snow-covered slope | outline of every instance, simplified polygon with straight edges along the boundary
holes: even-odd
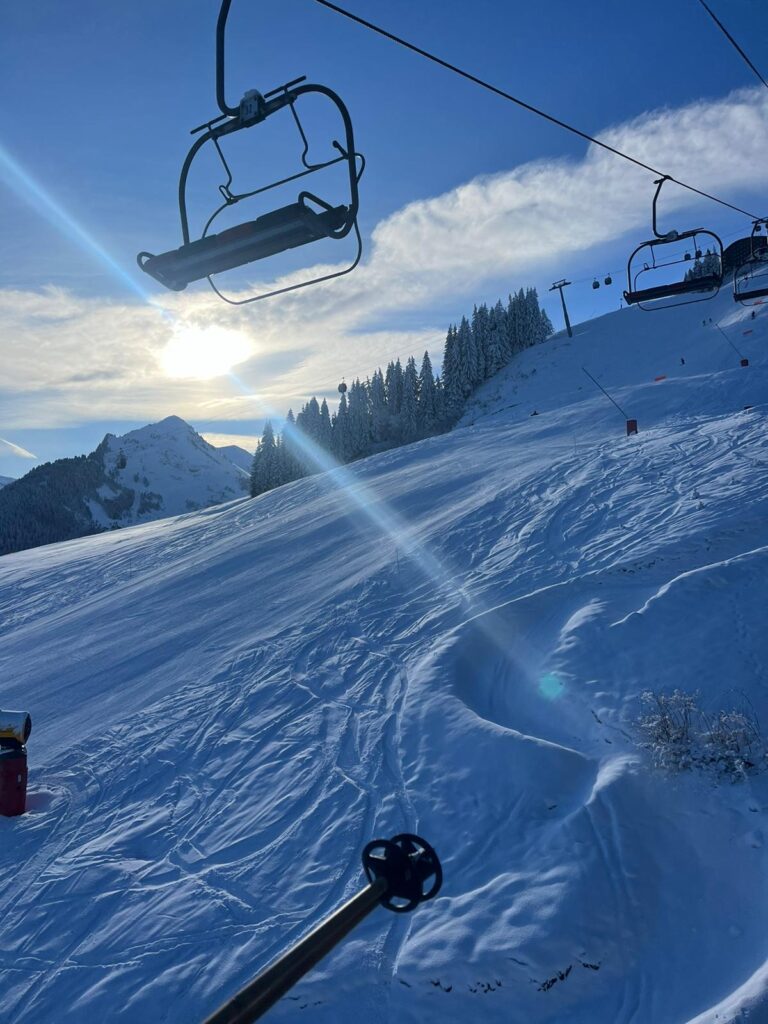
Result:
[[[93,520],[102,527],[139,523],[211,506],[241,496],[248,487],[248,473],[230,454],[208,443],[187,423],[175,415],[120,436],[108,434],[103,441],[105,471],[110,479],[99,491],[99,498],[88,501]]]
[[[4,476],[0,476],[0,488],[12,482],[13,482],[14,478]]]
[[[726,708],[740,690],[766,721],[768,554],[768,332],[764,313],[746,322],[726,297],[673,312],[612,314],[531,351],[482,389],[459,430],[261,496],[126,530],[7,556],[0,567],[0,704],[32,711],[30,813],[0,822],[0,964],[4,1011],[19,1024],[198,1021],[362,884],[359,851],[371,836],[420,831],[444,859],[445,883],[439,898],[407,917],[376,912],[268,1015],[271,1021],[524,1024],[693,1024],[768,1019],[767,774],[734,785],[691,774],[667,776],[650,769],[634,738],[638,695],[644,688],[699,690],[706,709]],[[582,373],[583,364],[639,424],[639,436],[626,437],[623,417]],[[702,314],[730,318],[729,332],[751,362],[747,368]]]

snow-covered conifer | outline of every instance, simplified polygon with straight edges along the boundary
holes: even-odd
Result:
[[[388,415],[384,377],[380,367],[374,373],[371,380],[369,392],[370,402],[372,439],[374,443],[381,443],[387,438]]]
[[[471,337],[471,345],[467,346],[467,370],[464,372],[469,374],[470,386],[469,391],[464,389],[465,397],[476,386],[487,378],[488,348],[489,334],[488,311],[486,304],[479,306],[474,306],[470,333]],[[464,327],[465,320],[463,317],[460,329]]]
[[[418,377],[414,357],[409,357],[403,379],[403,394],[400,420],[402,440],[407,443],[416,439],[418,428]]]
[[[349,428],[349,418],[346,394],[342,393],[337,412],[333,419],[332,428],[332,451],[337,460],[342,463],[348,461],[350,449]]]
[[[427,434],[433,429],[436,422],[435,397],[435,382],[431,362],[428,351],[424,351],[419,378],[418,427],[420,433]]]
[[[273,487],[276,471],[276,444],[274,432],[271,422],[266,420],[261,440],[254,456],[251,473],[251,496],[256,496]]]
[[[328,405],[325,397],[320,406],[319,412],[318,431],[318,443],[325,451],[330,452],[332,445],[332,431],[330,415]]]
[[[508,348],[506,334],[505,314],[500,302],[488,312],[487,322],[486,373],[487,378],[493,376],[506,364]]]

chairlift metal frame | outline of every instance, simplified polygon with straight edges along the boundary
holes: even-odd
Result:
[[[655,237],[639,244],[629,257],[627,268],[627,288],[624,292],[624,298],[628,305],[636,304],[639,308],[648,311],[695,303],[713,298],[718,292],[722,284],[722,269],[723,247],[720,237],[712,231],[702,228],[695,228],[683,232],[671,231],[662,234],[657,228],[657,201],[665,180],[673,180],[667,174],[653,183],[657,186],[652,205],[652,227]],[[716,248],[713,254],[719,256],[720,274],[709,274],[701,277],[644,288],[637,288],[638,279],[646,272],[691,261],[690,253],[686,252],[683,259],[674,259],[666,263],[657,261],[657,253],[661,252],[661,247],[688,239],[692,239],[692,250],[698,259],[705,246],[698,241],[704,236],[713,240]],[[710,293],[700,297],[661,304],[657,300],[693,294],[704,290]],[[646,249],[650,258],[642,261],[642,267],[637,271],[637,256]],[[650,302],[654,305],[643,305]]]
[[[768,240],[760,233],[763,226],[768,230],[768,218],[761,218],[753,222],[753,227],[750,237],[750,256],[748,260],[737,268],[734,273],[733,292],[734,301],[746,306],[753,306],[761,304],[768,295]],[[763,271],[765,284],[759,288],[749,288],[748,283],[752,278],[756,267],[760,267]],[[762,243],[757,246],[756,242]]]
[[[216,97],[221,114],[191,131],[198,136],[187,154],[179,177],[178,198],[183,246],[157,255],[144,251],[137,255],[138,266],[166,287],[177,292],[185,289],[190,282],[206,278],[217,295],[231,305],[243,305],[343,276],[355,269],[362,255],[362,241],[357,220],[359,205],[358,185],[365,166],[364,156],[356,152],[353,128],[348,109],[336,92],[324,85],[307,83],[304,75],[261,95],[256,89],[247,91],[236,107],[227,102],[225,92],[225,28],[232,0],[222,0],[216,31]],[[353,231],[358,250],[347,268],[237,301],[223,294],[213,281],[211,276],[323,238],[342,240]],[[290,109],[303,146],[301,171],[242,194],[231,191],[233,177],[219,140],[261,123],[285,107]],[[208,234],[219,214],[239,202],[338,164],[346,164],[349,184],[349,203],[335,207],[306,189],[300,192],[296,202],[216,234]],[[209,218],[199,238],[191,240],[187,203],[187,182],[192,163],[204,145],[211,140],[228,178],[219,188],[223,201]],[[344,145],[335,139],[332,144],[340,155],[316,164],[308,160],[309,142],[295,106],[299,98],[314,93],[326,97],[337,109],[344,126]]]

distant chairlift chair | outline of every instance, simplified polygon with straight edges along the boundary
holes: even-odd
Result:
[[[247,91],[236,108],[226,103],[224,81],[224,36],[231,0],[223,0],[218,18],[216,36],[216,76],[217,100],[221,115],[193,130],[193,134],[203,132],[191,147],[181,170],[178,192],[183,245],[160,255],[142,251],[137,258],[140,268],[165,286],[176,291],[184,290],[190,282],[207,278],[212,288],[222,299],[236,306],[348,274],[358,265],[363,250],[357,219],[359,203],[358,185],[364,166],[364,158],[356,152],[351,119],[345,104],[334,91],[323,85],[305,84],[305,77],[298,78],[263,95],[255,90]],[[237,194],[230,190],[233,178],[218,140],[261,123],[268,117],[286,107],[290,108],[303,144],[302,171],[248,192]],[[350,267],[244,299],[234,300],[224,296],[211,279],[213,275],[325,238],[343,240],[353,230],[357,240],[357,252]],[[333,206],[309,191],[301,191],[296,202],[215,234],[208,234],[210,227],[222,211],[239,202],[337,164],[347,164],[350,200],[344,205]],[[218,187],[225,201],[211,215],[199,239],[191,240],[187,209],[187,180],[193,159],[208,140],[213,142],[227,176],[226,183]],[[307,162],[309,144],[296,109],[297,100],[312,92],[326,97],[335,105],[342,119],[345,135],[344,145],[334,140],[338,156],[317,164]]]
[[[664,182],[670,180],[669,175],[655,181],[657,188],[653,198],[652,219],[654,238],[643,242],[633,251],[628,261],[627,271],[628,287],[624,294],[625,301],[645,310],[653,310],[707,300],[715,296],[722,285],[722,263],[723,247],[720,238],[713,232],[699,227],[682,232],[672,231],[662,235],[657,229],[657,200]],[[719,271],[711,271],[677,281],[666,282],[639,288],[638,283],[645,273],[654,276],[654,271],[669,272],[668,268],[691,262],[693,253],[697,260],[701,259],[706,247],[707,255],[715,257]],[[683,257],[664,260],[665,246],[691,239],[690,251],[686,251]],[[661,299],[672,299],[676,301],[661,303]]]
[[[768,295],[768,240],[760,233],[764,227],[768,233],[768,218],[755,220],[750,238],[750,256],[746,262],[737,268],[734,274],[734,301],[746,306],[760,305]]]

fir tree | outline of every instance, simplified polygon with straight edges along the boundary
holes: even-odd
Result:
[[[276,444],[275,437],[271,422],[266,420],[261,440],[254,456],[251,473],[251,496],[256,496],[272,488],[277,475],[276,456]]]
[[[445,392],[442,378],[439,374],[435,379],[435,416],[436,426],[441,429],[447,420],[446,412]]]
[[[349,419],[346,395],[344,392],[340,399],[338,409],[332,424],[332,448],[333,454],[338,461],[343,463],[348,461],[350,449],[349,428]]]
[[[486,376],[490,377],[494,375],[506,364],[508,348],[506,333],[505,314],[500,302],[488,313],[487,326]]]
[[[457,333],[455,326],[450,326],[447,333],[443,363],[443,378],[445,390],[445,405],[446,421],[453,423],[460,417],[464,404],[464,394],[459,355]]]
[[[396,421],[399,415],[402,396],[402,370],[399,358],[397,363],[390,362],[387,368],[386,377],[386,395],[387,407],[391,420]]]
[[[435,401],[435,382],[431,363],[428,351],[424,351],[419,378],[418,425],[419,433],[428,435],[435,425],[437,421]]]
[[[386,439],[388,431],[388,415],[384,377],[382,371],[378,367],[371,380],[369,392],[370,397],[371,427],[372,439],[374,443],[381,443]]]
[[[418,376],[414,358],[410,357],[407,362],[403,382],[403,394],[401,410],[401,436],[405,444],[416,439],[418,428]]]
[[[289,409],[283,430],[283,454],[287,480],[294,480],[306,475],[307,471],[297,437],[297,430],[293,411]]]
[[[466,346],[466,366],[463,370],[464,381],[469,381],[469,391],[465,383],[462,389],[465,396],[489,376],[488,367],[489,324],[487,305],[474,306],[470,334],[472,343]],[[461,327],[467,321],[463,318]],[[465,348],[464,342],[460,347]]]
[[[368,452],[370,442],[370,430],[367,391],[357,378],[349,388],[348,419],[348,458],[356,458]]]
[[[318,435],[317,442],[325,451],[330,453],[332,445],[332,429],[330,415],[328,405],[324,397],[319,412]]]

